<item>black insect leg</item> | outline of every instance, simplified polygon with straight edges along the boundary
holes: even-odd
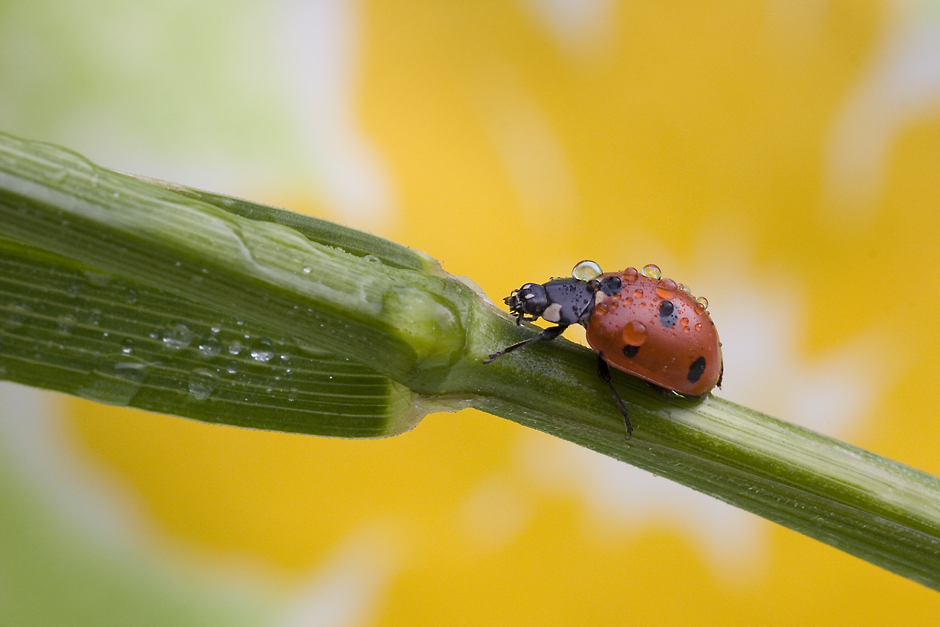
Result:
[[[666,388],[650,382],[646,382],[649,388],[653,391],[657,393],[664,398],[674,398],[674,393]]]
[[[631,439],[633,430],[627,409],[619,394],[612,383],[611,378],[609,364],[599,356],[598,361],[598,373],[601,380],[607,384],[620,411],[624,419],[627,432],[627,439]]]
[[[483,363],[486,364],[490,363],[501,356],[527,345],[542,341],[549,341],[558,337],[569,325],[558,325],[558,326],[547,328],[537,335],[529,338],[525,340],[509,346],[498,352],[490,355]]]

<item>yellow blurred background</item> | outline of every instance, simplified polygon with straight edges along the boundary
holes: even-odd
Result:
[[[566,275],[582,258],[596,259],[607,272],[652,263],[708,299],[725,348],[724,396],[938,475],[940,404],[936,380],[940,300],[940,3],[935,0],[722,2],[581,0],[442,2],[319,1],[134,3],[0,1],[0,131],[66,145],[105,166],[258,200],[354,225],[428,253],[452,273],[471,277],[496,302],[522,283]],[[659,478],[478,411],[432,415],[404,436],[378,441],[341,441],[213,426],[0,386],[0,455],[10,487],[40,513],[31,526],[89,548],[87,559],[51,557],[36,573],[77,598],[60,622],[40,623],[8,598],[0,570],[0,622],[4,624],[121,624],[119,617],[159,606],[142,624],[361,625],[940,625],[936,593],[823,545]]]

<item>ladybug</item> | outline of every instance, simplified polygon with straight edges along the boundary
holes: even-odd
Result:
[[[557,325],[546,329],[537,335],[492,354],[484,363],[489,363],[505,354],[532,343],[556,339],[568,326],[577,323],[586,327],[586,340],[598,356],[598,372],[601,379],[608,386],[625,421],[628,439],[632,434],[632,425],[625,405],[611,382],[609,366],[645,380],[655,388],[672,391],[689,396],[702,396],[721,383],[723,369],[721,346],[715,325],[707,311],[707,299],[693,297],[687,287],[669,279],[663,279],[659,268],[651,263],[638,271],[631,266],[622,272],[604,273],[596,262],[582,261],[573,269],[571,278],[553,279],[543,284],[527,283],[504,299],[519,324],[541,318]]]

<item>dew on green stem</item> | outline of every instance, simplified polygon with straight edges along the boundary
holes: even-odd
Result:
[[[222,350],[222,346],[219,340],[213,335],[209,335],[198,343],[198,348],[202,356],[206,358],[212,358],[218,356]]]
[[[144,363],[129,361],[123,361],[113,364],[111,368],[105,367],[95,370],[88,385],[78,389],[75,393],[80,397],[100,403],[119,406],[127,406],[140,389],[146,376],[147,367]]]
[[[250,354],[253,359],[260,362],[269,362],[275,355],[273,343],[269,340],[261,339],[252,348]]]
[[[96,308],[92,308],[88,313],[86,319],[86,323],[96,326],[100,324],[103,315],[101,310]]]
[[[202,368],[196,368],[189,375],[187,384],[190,395],[197,400],[206,400],[218,386],[218,378],[212,371]]]
[[[184,324],[178,323],[164,330],[161,336],[164,344],[167,348],[174,350],[180,350],[189,346],[192,342],[194,337],[192,332]]]

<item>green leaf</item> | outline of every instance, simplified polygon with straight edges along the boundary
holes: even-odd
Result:
[[[62,391],[95,401],[247,427],[342,437],[373,437],[407,431],[423,414],[414,410],[411,391],[380,374],[340,356],[261,333],[231,315],[34,248],[0,238],[0,375],[13,381]]]
[[[163,181],[137,176],[138,180],[173,191],[185,197],[210,204],[223,210],[250,220],[267,222],[287,226],[312,241],[361,257],[374,260],[396,267],[433,273],[440,272],[440,265],[427,255],[371,234],[341,226],[328,221],[240,199],[195,189]]]

